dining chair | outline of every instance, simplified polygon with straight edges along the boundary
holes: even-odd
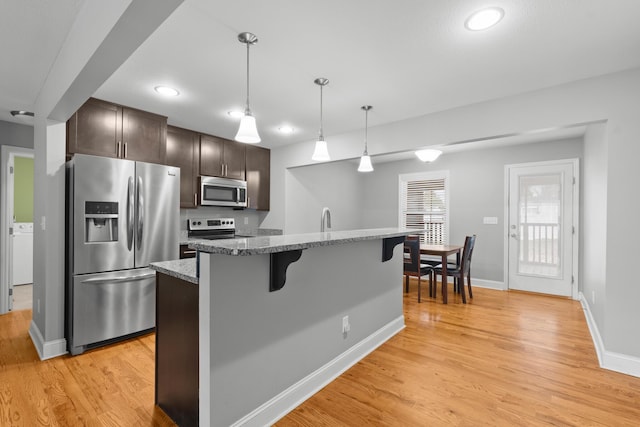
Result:
[[[466,276],[470,298],[473,298],[471,284],[470,271],[471,259],[476,239],[476,235],[466,236],[461,260],[459,265],[453,264],[447,264],[447,276],[451,276],[459,282],[456,290],[460,291],[462,297],[462,301],[466,304],[466,295],[464,287],[464,280]],[[442,268],[442,264],[434,267],[434,277],[438,275],[442,276],[443,271]],[[441,281],[447,281],[447,277],[442,277]]]
[[[429,292],[432,293],[433,283],[433,270],[432,266],[426,264],[422,264],[420,260],[420,240],[415,238],[406,238],[404,244],[404,265],[405,287],[405,292],[408,293],[409,289],[409,277],[418,277],[418,302],[421,302],[421,278],[427,274],[429,277]]]

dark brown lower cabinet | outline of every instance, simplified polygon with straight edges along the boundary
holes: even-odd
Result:
[[[196,251],[195,249],[191,249],[185,244],[181,244],[179,248],[179,258],[182,259],[191,258],[195,258],[196,256]]]
[[[157,278],[156,301],[156,375],[155,404],[159,407],[181,427],[198,425],[199,346],[198,339],[198,285],[161,273],[156,273]]]

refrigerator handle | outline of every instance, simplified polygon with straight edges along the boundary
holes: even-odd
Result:
[[[126,213],[127,217],[127,246],[128,250],[132,250],[133,241],[134,225],[134,188],[133,177],[129,177],[128,183],[127,204],[127,209]]]
[[[143,184],[142,177],[139,176],[137,182],[137,228],[136,245],[138,250],[140,250],[142,246],[142,242],[144,225],[144,207]]]

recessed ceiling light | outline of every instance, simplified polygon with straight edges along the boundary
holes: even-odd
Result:
[[[12,116],[16,117],[17,116],[25,116],[34,117],[34,113],[32,112],[21,110],[13,110],[10,112]]]
[[[175,96],[179,95],[179,91],[173,88],[166,86],[157,86],[154,88],[156,92],[165,96]]]
[[[239,110],[235,110],[231,111],[228,111],[228,115],[233,118],[240,118],[244,116],[244,112]]]
[[[465,25],[466,28],[472,31],[479,31],[487,29],[495,25],[503,18],[504,14],[504,10],[500,8],[496,7],[492,7],[478,11],[474,13],[466,20]]]
[[[294,132],[294,131],[293,127],[287,125],[283,125],[278,128],[278,130],[282,133],[286,134],[290,134]]]

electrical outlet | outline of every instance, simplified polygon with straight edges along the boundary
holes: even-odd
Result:
[[[244,219],[244,225],[248,225],[248,217],[245,216]]]
[[[37,299],[37,313],[40,314],[40,299]]]
[[[347,315],[348,316],[344,316],[342,320],[342,332],[343,334],[347,334],[350,330],[349,316]]]

